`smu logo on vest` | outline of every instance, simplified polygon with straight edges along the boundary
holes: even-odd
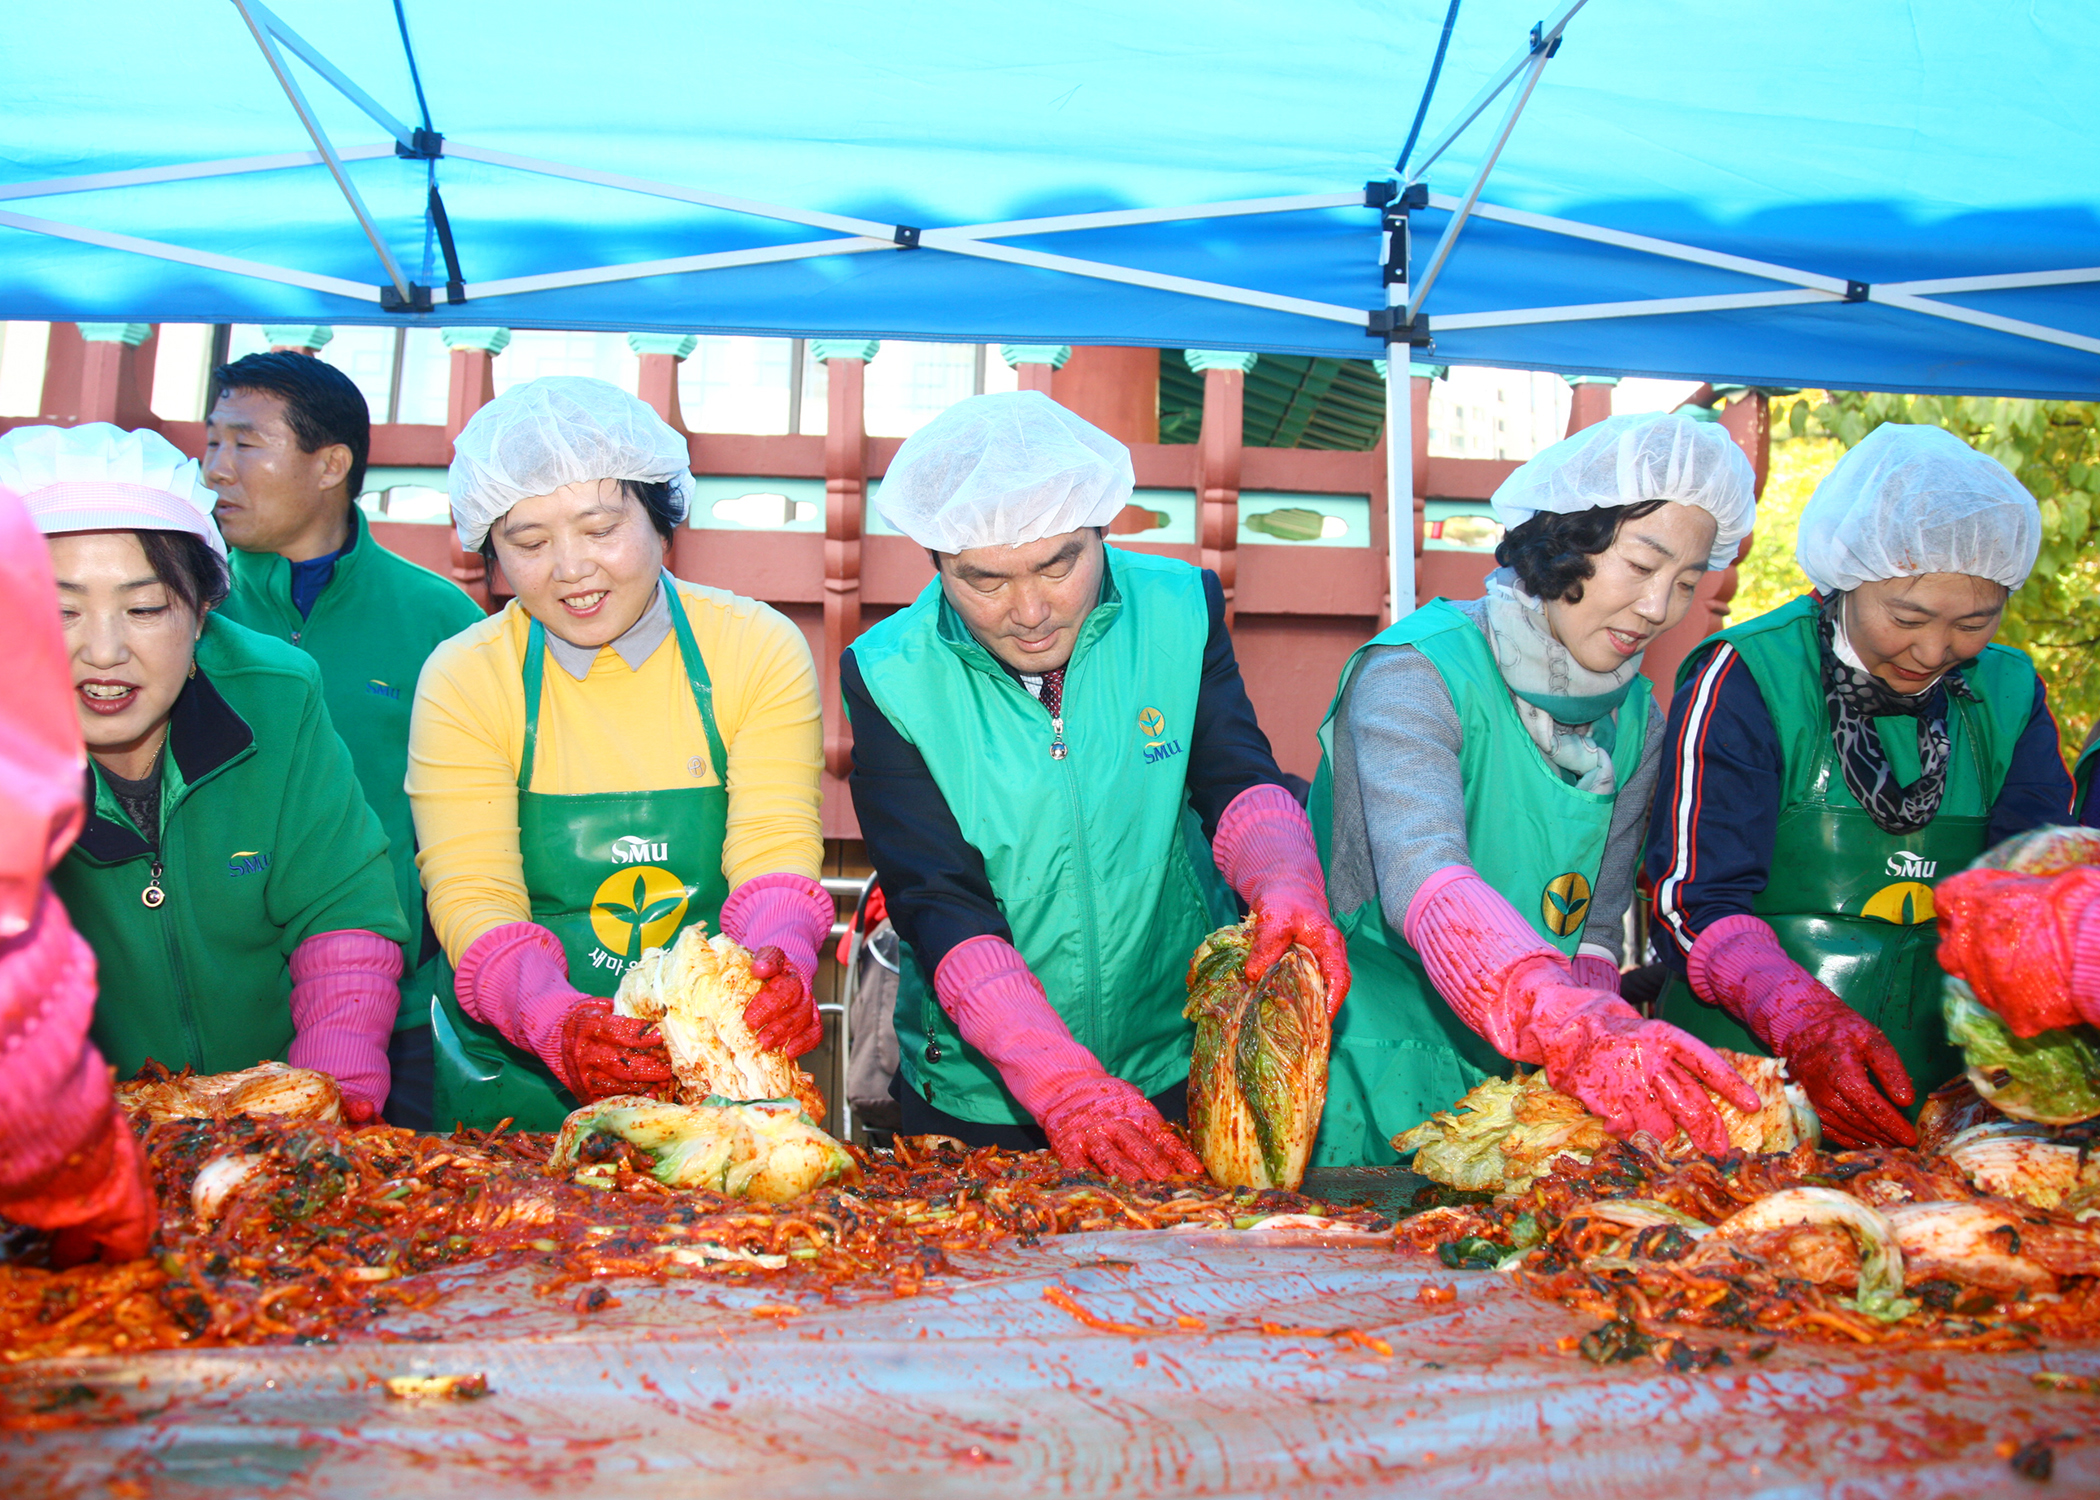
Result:
[[[645,836],[630,835],[614,840],[610,848],[610,859],[614,864],[629,865],[667,861],[669,844],[665,841],[652,841]]]
[[[594,891],[590,913],[591,927],[602,951],[591,954],[593,966],[622,970],[639,959],[647,948],[667,946],[679,928],[688,907],[691,889],[669,870],[653,865],[638,865],[610,874]]]
[[[1559,875],[1547,884],[1542,894],[1541,915],[1545,927],[1554,935],[1564,937],[1577,931],[1581,926],[1591,903],[1592,892],[1589,880],[1582,873],[1571,871]]]
[[[1931,881],[1936,877],[1937,861],[1926,859],[1922,855],[1906,850],[1898,850],[1886,860],[1885,873],[1891,878],[1909,881]]]
[[[1897,882],[1884,887],[1868,899],[1861,908],[1862,915],[1898,925],[1914,925],[1930,923],[1936,918],[1932,887],[1921,882],[1912,880]],[[1893,858],[1889,862],[1892,868],[1897,861]]]
[[[231,879],[266,871],[270,866],[270,855],[263,851],[236,851],[228,858],[227,873]]]
[[[1142,750],[1143,758],[1148,765],[1182,754],[1182,746],[1180,740],[1166,740],[1167,725],[1163,714],[1156,707],[1145,707],[1138,716],[1138,725],[1146,741]]]

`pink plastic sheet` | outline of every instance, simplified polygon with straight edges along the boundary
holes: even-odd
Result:
[[[2100,1398],[2038,1387],[2035,1371],[2100,1377],[2100,1345],[2061,1346],[2022,1355],[1905,1354],[1784,1341],[1760,1361],[1732,1338],[1733,1366],[1676,1374],[1651,1362],[1598,1368],[1555,1347],[1589,1325],[1487,1273],[1458,1273],[1391,1249],[1287,1244],[1247,1235],[1089,1234],[994,1252],[914,1299],[788,1304],[764,1278],[606,1283],[619,1305],[578,1315],[574,1290],[535,1298],[529,1270],[466,1286],[440,1311],[323,1347],[206,1351],[19,1367],[0,1378],[0,1393],[18,1410],[81,1387],[120,1395],[128,1414],[111,1425],[0,1436],[0,1494],[130,1500],[249,1496],[680,1497],[1106,1495],[1377,1495],[1496,1497],[2075,1495],[2100,1494]],[[389,1400],[385,1376],[484,1373],[494,1394],[476,1402]],[[2004,1451],[2049,1438],[2054,1478],[2042,1486],[2013,1472]],[[1092,1330],[1043,1294],[1055,1285],[1093,1317],[1160,1331],[1137,1336]],[[1317,1331],[1348,1328],[1392,1352]]]

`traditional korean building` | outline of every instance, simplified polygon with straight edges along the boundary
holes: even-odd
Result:
[[[943,345],[539,331],[108,324],[9,324],[0,342],[1,429],[33,421],[154,426],[184,451],[201,455],[206,373],[214,362],[266,347],[306,350],[345,368],[365,391],[375,419],[364,507],[381,544],[458,580],[492,609],[509,597],[503,579],[457,548],[443,499],[452,438],[472,413],[506,385],[545,374],[593,374],[628,385],[689,438],[697,483],[694,510],[672,549],[674,573],[767,600],[803,627],[827,684],[825,835],[849,841],[859,833],[843,784],[851,738],[837,701],[836,658],[862,628],[910,601],[932,576],[924,553],[883,525],[869,502],[903,437],[952,401],[989,389],[1040,389],[1131,445],[1138,489],[1112,529],[1118,544],[1198,561],[1222,577],[1249,691],[1285,770],[1310,778],[1318,759],[1314,734],[1346,656],[1389,617],[1383,361],[1104,347]],[[1485,500],[1515,465],[1546,442],[1611,414],[1613,381],[1523,373],[1412,366],[1417,599],[1476,596],[1499,534]],[[1649,650],[1645,667],[1663,694],[1683,653],[1725,618],[1734,569],[1707,579],[1693,615]],[[1763,484],[1768,447],[1764,396],[1698,388],[1686,408],[1721,422],[1745,448]]]

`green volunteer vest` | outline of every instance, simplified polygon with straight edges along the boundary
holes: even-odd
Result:
[[[231,594],[216,614],[301,649],[319,665],[330,718],[350,753],[362,792],[387,838],[397,894],[411,931],[404,948],[403,993],[396,1030],[429,1025],[429,990],[418,971],[428,953],[422,888],[416,865],[416,840],[405,783],[409,723],[422,664],[441,642],[485,618],[482,608],[457,585],[393,553],[374,540],[360,510],[350,507],[350,535],[329,582],[304,618],[290,600],[290,563],[279,554],[230,551]]]
[[[896,730],[922,753],[965,838],[979,851],[1017,947],[1077,1040],[1112,1073],[1154,1096],[1187,1076],[1194,1027],[1182,1018],[1187,965],[1198,942],[1235,913],[1186,798],[1186,773],[1209,621],[1200,572],[1186,563],[1108,548],[1101,598],[1081,626],[1062,690],[1065,757],[1053,758],[1050,714],[970,634],[934,580],[911,606],[867,631],[852,647],[870,696]],[[971,1121],[1022,1124],[1030,1119],[983,1056],[961,1040],[908,947],[901,968],[896,1020],[904,1079],[940,1110]]]
[[[1412,646],[1430,661],[1444,681],[1461,726],[1460,760],[1468,850],[1472,869],[1529,921],[1543,942],[1573,956],[1579,944],[1612,819],[1616,796],[1578,790],[1540,752],[1518,716],[1485,634],[1453,604],[1439,598],[1396,623],[1362,646],[1348,661],[1320,732],[1322,754],[1309,808],[1324,864],[1331,858],[1333,820],[1332,755],[1335,720],[1346,689],[1366,651],[1379,646]],[[1353,911],[1334,915],[1349,944],[1351,990],[1336,1019],[1326,1104],[1312,1160],[1318,1166],[1382,1165],[1398,1161],[1390,1138],[1452,1104],[1484,1078],[1509,1071],[1509,1063],[1456,1015],[1434,987],[1416,951],[1386,920],[1376,897]],[[1645,742],[1653,695],[1638,676],[1616,715],[1615,745],[1637,758]]]
[[[675,584],[665,576],[678,651],[706,734],[714,785],[657,790],[563,795],[532,792],[546,649],[541,623],[532,621],[523,669],[527,721],[518,780],[519,837],[532,918],[562,942],[571,983],[586,994],[609,997],[646,949],[668,947],[693,922],[716,924],[728,890],[721,862],[727,814],[727,754],[713,716],[711,682]],[[522,1130],[555,1131],[579,1103],[536,1055],[507,1041],[496,1028],[467,1015],[457,998],[451,967],[441,957],[431,1014],[436,1056],[435,1121],[440,1129],[457,1122],[488,1129],[507,1116]]]
[[[120,1077],[133,1075],[147,1059],[204,1073],[232,1071],[284,1056],[293,1038],[288,961],[300,943],[321,933],[362,928],[399,943],[409,934],[395,892],[384,835],[359,790],[349,753],[330,723],[316,666],[299,651],[211,613],[195,650],[196,672],[172,710],[163,764],[159,829],[135,828],[96,767],[89,772],[94,818],[49,876],[75,927],[95,953],[98,991],[91,1036]]]
[[[1948,718],[1950,757],[1941,809],[1927,828],[1903,836],[1884,833],[1849,792],[1835,753],[1821,681],[1814,599],[1802,598],[1718,635],[1686,657],[1678,682],[1686,685],[1720,641],[1735,647],[1773,718],[1782,756],[1782,801],[1767,885],[1751,904],[1754,913],[1771,925],[1788,955],[1889,1036],[1917,1089],[1918,1100],[1963,1069],[1962,1055],[1946,1040],[1932,890],[1940,878],[1963,869],[1986,848],[1990,813],[2033,708],[2036,675],[2026,656],[1993,644],[1961,671],[1981,704],[1953,700]],[[1766,1051],[1738,1021],[1696,997],[1681,977],[1673,977],[1662,998],[1662,1017],[1714,1045],[1760,1055]],[[1914,720],[1898,717],[1875,721],[1895,774],[1907,784],[1919,771]]]

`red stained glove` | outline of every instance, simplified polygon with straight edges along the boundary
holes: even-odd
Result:
[[[960,944],[943,958],[935,973],[936,996],[966,1042],[991,1061],[1014,1096],[1044,1129],[1057,1156],[1069,1172],[1094,1171],[1135,1181],[1202,1172],[1201,1164],[1135,1085],[1109,1075],[1094,1056],[1074,1039],[1017,950],[997,936],[983,935]]]
[[[1313,956],[1326,983],[1329,1019],[1337,1013],[1351,985],[1346,942],[1330,918],[1322,869],[1305,809],[1281,786],[1264,784],[1248,788],[1231,802],[1220,817],[1213,843],[1214,860],[1229,886],[1248,903],[1255,923],[1245,974],[1255,984],[1293,943],[1304,946]]]
[[[1572,985],[1549,958],[1529,959],[1504,983],[1508,998],[1528,1011],[1520,1032],[1520,1048],[1542,1060],[1549,1082],[1605,1119],[1609,1131],[1622,1138],[1642,1130],[1667,1143],[1681,1126],[1700,1151],[1719,1156],[1730,1149],[1726,1130],[1706,1090],[1749,1112],[1759,1107],[1757,1092],[1707,1045],[1668,1023],[1642,1018],[1617,996]]]
[[[560,1075],[565,1083],[582,1103],[627,1094],[657,1094],[676,1080],[665,1044],[650,1021],[614,1015],[611,1000],[593,997],[581,1000],[566,1013],[559,1028]]]
[[[1060,1162],[1070,1171],[1089,1171],[1134,1181],[1156,1180],[1203,1171],[1199,1161],[1134,1085],[1103,1073],[1066,1078],[1038,1117]]]
[[[115,1106],[87,1142],[72,1153],[33,1198],[6,1203],[7,1217],[54,1231],[51,1260],[60,1269],[95,1259],[113,1263],[145,1256],[157,1221],[157,1210],[142,1152],[127,1120]]]
[[[822,1039],[821,1019],[806,979],[777,946],[767,946],[753,953],[752,973],[762,981],[761,988],[745,1008],[744,1019],[763,1046],[799,1058],[815,1048]]]
[[[1426,881],[1411,902],[1403,925],[1439,992],[1463,1021],[1507,1057],[1543,1066],[1552,1086],[1578,1099],[1621,1138],[1641,1129],[1667,1143],[1681,1126],[1700,1150],[1717,1155],[1728,1150],[1726,1131],[1705,1088],[1747,1111],[1758,1108],[1758,1095],[1711,1048],[1670,1024],[1643,1019],[1618,994],[1578,984],[1567,959],[1548,946],[1499,894],[1468,867],[1451,865]]]
[[[1694,991],[1741,1022],[1770,1052],[1785,1059],[1790,1076],[1805,1090],[1827,1136],[1842,1147],[1916,1146],[1916,1131],[1899,1110],[1915,1102],[1916,1091],[1896,1051],[1883,1033],[1787,956],[1771,928],[1754,915],[1740,914],[1721,919],[1699,935],[1687,958],[1688,979]]]
[[[753,952],[753,971],[763,986],[748,1004],[743,1017],[762,1045],[799,1058],[820,1042],[823,1028],[813,997],[818,945],[828,936],[836,916],[836,902],[816,881],[805,876],[775,871],[746,880],[723,904],[720,925],[723,932]]]
[[[2027,1037],[2082,1022],[2100,1024],[2100,869],[2082,867],[2049,877],[1994,870],[1969,870],[1950,877],[1935,888],[1934,899],[1941,939],[1937,957],[1942,968],[1967,982],[1979,1001],[2001,1016],[2016,1036]]]

